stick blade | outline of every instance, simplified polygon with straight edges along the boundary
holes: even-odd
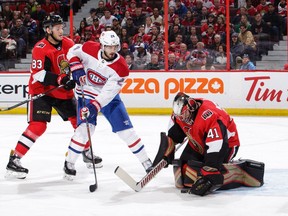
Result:
[[[137,192],[138,192],[143,188],[139,188],[140,185],[124,170],[119,166],[117,166],[114,172],[118,177],[132,189]]]
[[[91,185],[89,187],[90,192],[95,192],[97,188],[97,185],[95,184]]]

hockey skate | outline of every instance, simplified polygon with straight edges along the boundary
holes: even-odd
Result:
[[[86,164],[86,167],[89,169],[93,169],[93,165],[92,160],[91,150],[89,149],[87,150],[85,150],[82,152],[83,160]],[[99,168],[103,167],[102,162],[102,158],[93,154],[94,164],[95,162],[95,168]]]
[[[74,164],[69,162],[65,161],[63,171],[64,169],[64,179],[71,181],[73,181],[76,175],[76,172]]]
[[[6,167],[6,173],[5,177],[8,178],[13,177],[11,178],[15,177],[19,179],[25,179],[27,174],[28,174],[29,170],[23,167],[22,166],[20,161],[20,157],[16,154],[15,155],[14,150],[11,150],[10,155],[9,161]]]
[[[148,173],[153,169],[152,163],[150,159],[147,160],[143,162],[142,163],[143,166],[147,174]]]

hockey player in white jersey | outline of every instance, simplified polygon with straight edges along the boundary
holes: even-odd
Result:
[[[76,82],[75,94],[77,101],[77,115],[78,125],[72,138],[68,149],[68,153],[66,157],[64,168],[65,173],[71,177],[75,176],[76,172],[74,164],[82,151],[85,144],[89,139],[85,122],[85,115],[89,123],[90,134],[93,135],[97,121],[98,111],[103,114],[112,126],[112,131],[117,134],[127,145],[131,151],[139,160],[147,173],[152,168],[152,164],[146,153],[144,145],[134,130],[125,106],[120,97],[119,93],[126,77],[129,75],[129,70],[124,58],[117,53],[120,49],[120,42],[119,38],[114,31],[103,31],[100,36],[100,43],[90,41],[83,44],[76,44],[68,52],[67,57],[70,63],[73,78]],[[81,97],[84,93],[85,100]]]

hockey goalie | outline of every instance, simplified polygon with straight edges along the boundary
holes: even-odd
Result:
[[[174,99],[173,104],[173,110],[167,136],[163,131],[161,134],[161,139],[159,149],[152,166],[156,166],[164,158],[168,163],[173,165],[174,178],[176,187],[181,189],[182,192],[203,196],[212,193],[217,190],[222,190],[236,188],[241,186],[254,187],[259,187],[263,185],[264,169],[264,163],[246,159],[234,160],[240,145],[237,129],[234,120],[225,111],[212,101],[201,98],[193,98],[181,92],[179,92]],[[188,142],[182,153],[178,159],[174,159],[175,149],[175,145],[182,143],[186,138]]]

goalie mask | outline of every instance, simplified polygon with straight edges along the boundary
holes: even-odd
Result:
[[[193,117],[194,117],[193,113],[199,108],[199,106],[197,102],[192,98],[191,98],[187,95],[181,92],[179,92],[175,97],[173,103],[173,111],[176,117],[177,117],[182,121],[186,122],[187,124],[192,125],[194,121]]]

